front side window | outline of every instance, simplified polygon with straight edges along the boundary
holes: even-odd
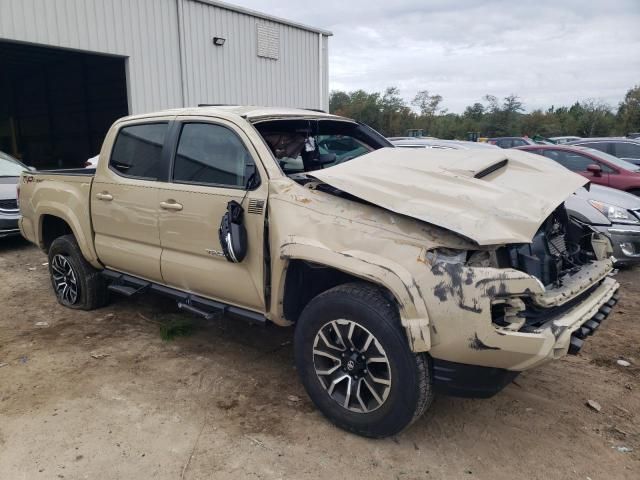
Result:
[[[164,123],[143,124],[127,126],[120,129],[114,144],[109,164],[110,168],[125,176],[144,179],[157,180],[163,176],[163,164],[160,159],[166,133],[168,129],[168,123]]]
[[[582,172],[587,171],[588,166],[597,162],[585,156],[572,152],[557,150],[544,150],[543,155],[559,163],[570,170],[577,172]]]
[[[174,162],[173,178],[175,182],[245,188],[251,175],[256,172],[255,162],[239,137],[231,130],[223,126],[204,123],[188,123],[183,125]]]

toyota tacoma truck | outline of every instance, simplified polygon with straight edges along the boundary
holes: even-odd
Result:
[[[446,151],[396,148],[371,128],[356,121],[312,110],[232,106],[209,106],[133,116],[117,120],[105,137],[96,169],[27,172],[19,183],[20,227],[22,235],[48,253],[51,282],[59,303],[70,308],[89,310],[103,306],[112,292],[129,297],[151,293],[170,296],[181,310],[209,319],[219,315],[294,328],[295,360],[300,379],[316,407],[338,426],[365,436],[382,437],[395,434],[416,420],[429,406],[436,392],[472,397],[488,397],[498,392],[521,372],[577,352],[608,315],[617,300],[618,284],[612,276],[611,244],[604,236],[566,215],[563,200],[589,181],[546,158],[515,150]]]

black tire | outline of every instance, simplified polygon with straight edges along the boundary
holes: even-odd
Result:
[[[98,271],[85,260],[73,235],[66,235],[56,238],[52,243],[48,251],[49,265],[49,270],[52,286],[58,302],[68,308],[84,310],[92,310],[104,306],[108,299],[108,294],[104,280]],[[60,279],[60,266],[69,267],[71,271],[67,278],[73,277],[76,295],[70,295],[57,288],[54,276]]]
[[[432,402],[433,392],[429,357],[425,354],[416,354],[411,351],[395,305],[385,297],[379,288],[365,283],[350,283],[335,287],[317,296],[305,307],[296,326],[295,339],[295,359],[300,378],[310,398],[321,412],[340,428],[368,437],[379,438],[397,434],[422,415]],[[316,372],[317,348],[324,348],[324,339],[314,346],[321,330],[325,336],[335,331],[335,325],[330,322],[342,318],[343,326],[338,325],[338,330],[348,328],[355,322],[353,343],[348,338],[342,344],[355,343],[362,346],[362,339],[372,335],[382,348],[388,362],[384,364],[390,381],[384,402],[371,411],[352,411],[341,404],[352,383],[363,382],[373,369],[368,359],[363,361],[364,368],[359,375],[347,380],[344,396],[337,400],[330,395],[329,390],[324,384],[335,383],[336,376],[320,379],[322,374]],[[348,348],[340,354],[341,359],[329,359],[333,366],[342,365],[334,374],[338,376],[353,375],[342,353],[348,353]],[[356,404],[350,398],[345,401],[354,408],[363,405],[359,389]],[[356,355],[369,352],[355,347]],[[358,341],[356,328],[362,335]],[[372,398],[374,405],[378,403]]]

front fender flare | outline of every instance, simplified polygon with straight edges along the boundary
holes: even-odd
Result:
[[[430,324],[427,309],[418,285],[411,274],[399,264],[382,257],[365,252],[353,250],[348,250],[337,252],[319,244],[299,242],[294,240],[284,244],[280,248],[280,258],[285,261],[295,259],[313,262],[333,268],[382,286],[389,290],[398,303],[401,322],[406,331],[407,337],[411,350],[415,352],[427,352],[431,347]],[[281,299],[284,287],[284,274],[278,280],[277,292]]]

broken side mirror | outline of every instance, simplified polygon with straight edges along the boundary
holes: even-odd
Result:
[[[587,171],[591,173],[596,177],[600,177],[602,173],[602,168],[597,164],[591,164],[587,166]]]

